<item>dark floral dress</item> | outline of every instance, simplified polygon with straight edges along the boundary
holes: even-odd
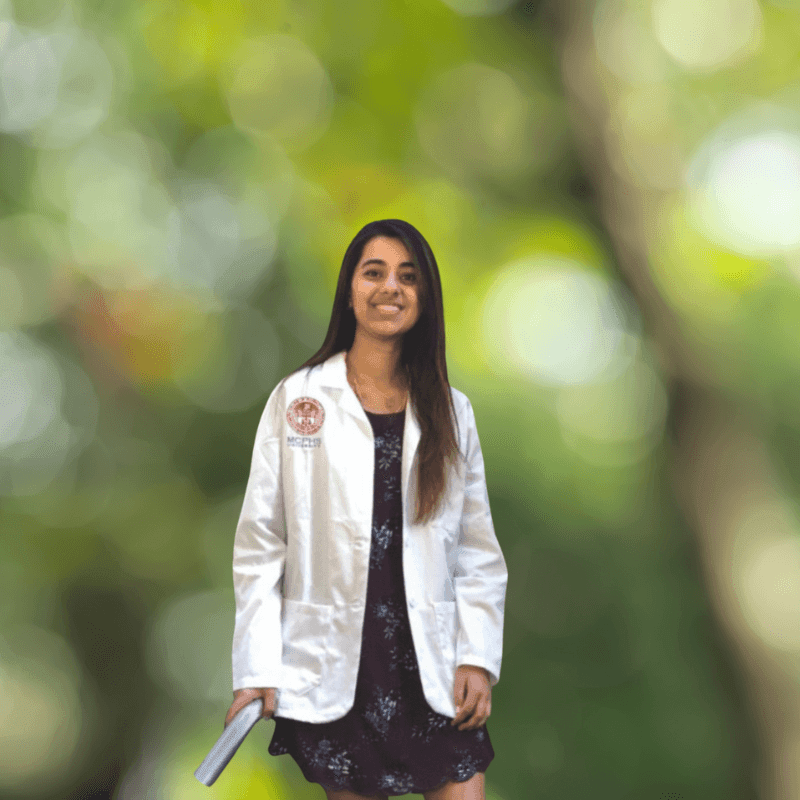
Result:
[[[374,504],[369,572],[361,654],[354,705],[343,717],[326,723],[312,723],[274,716],[275,728],[268,750],[271,755],[291,754],[307,780],[329,789],[347,789],[360,794],[384,794],[393,796],[430,791],[446,781],[462,782],[487,769],[495,754],[485,725],[475,730],[458,730],[448,717],[434,711],[424,698],[407,612],[402,562],[401,458],[405,411],[393,414],[366,413],[373,427],[375,446]]]

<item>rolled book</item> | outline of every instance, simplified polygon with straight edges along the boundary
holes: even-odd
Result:
[[[263,702],[262,698],[257,698],[242,708],[224,730],[217,741],[194,774],[197,779],[206,786],[211,786],[216,780],[232,758],[244,739],[261,717],[263,710]]]

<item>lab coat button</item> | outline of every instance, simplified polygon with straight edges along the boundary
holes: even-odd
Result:
[[[414,607],[415,609],[416,604],[414,600],[410,600],[409,603],[409,607],[413,609]]]

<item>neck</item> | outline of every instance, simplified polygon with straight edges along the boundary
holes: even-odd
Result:
[[[381,388],[393,387],[403,383],[402,373],[399,368],[402,345],[402,339],[380,340],[373,339],[364,335],[361,330],[357,329],[353,344],[349,351],[348,360],[352,368],[358,375],[359,381],[366,385],[371,385]]]

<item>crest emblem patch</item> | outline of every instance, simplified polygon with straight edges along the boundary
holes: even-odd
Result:
[[[300,397],[291,402],[287,411],[287,421],[294,431],[303,436],[309,436],[318,432],[322,426],[325,416],[324,409],[319,401],[311,397]]]

